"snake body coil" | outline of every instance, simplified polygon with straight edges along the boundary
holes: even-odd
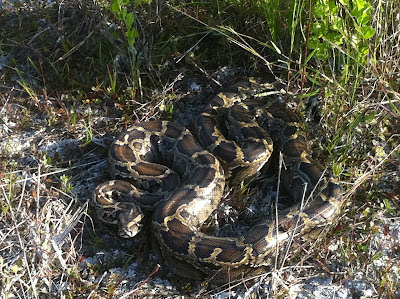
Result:
[[[339,212],[342,190],[332,177],[324,174],[324,167],[311,158],[306,138],[296,115],[282,104],[262,105],[245,95],[237,85],[233,90],[220,93],[211,100],[197,120],[193,131],[196,138],[184,127],[173,122],[153,121],[139,123],[119,135],[110,148],[109,155],[112,176],[122,178],[100,184],[94,192],[94,201],[99,218],[105,222],[119,224],[119,235],[129,238],[139,232],[142,213],[138,205],[147,210],[154,210],[152,224],[154,234],[167,265],[180,274],[191,278],[214,275],[216,279],[224,281],[270,267],[278,253],[277,248],[289,240],[294,230],[296,234],[311,238],[313,229],[328,224]],[[217,207],[223,195],[226,180],[232,185],[256,174],[272,155],[272,144],[275,158],[281,153],[284,165],[281,175],[282,184],[292,198],[292,206],[279,212],[276,220],[269,216],[240,237],[217,237],[208,235],[200,231],[200,227]],[[197,272],[187,271],[188,266]]]

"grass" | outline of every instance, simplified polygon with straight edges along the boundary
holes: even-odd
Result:
[[[119,131],[138,120],[162,117],[169,119],[179,118],[188,90],[182,78],[198,78],[215,88],[220,79],[214,75],[221,66],[231,66],[239,76],[272,74],[287,85],[285,98],[303,119],[316,157],[331,168],[346,190],[342,215],[319,242],[289,255],[283,266],[273,273],[276,297],[290,296],[290,286],[316,274],[331,276],[335,284],[368,276],[375,288],[375,297],[395,298],[398,282],[394,274],[398,266],[398,241],[391,239],[392,252],[383,256],[385,238],[396,231],[390,220],[398,220],[400,108],[399,82],[400,53],[398,49],[400,5],[395,1],[285,1],[169,1],[165,6],[154,0],[151,4],[142,3],[136,11],[130,6],[139,35],[131,48],[123,29],[127,21],[116,16],[108,9],[90,1],[58,6],[37,5],[30,9],[20,6],[17,15],[4,10],[0,11],[0,36],[0,66],[0,140],[7,140],[0,145],[0,290],[4,297],[81,297],[111,298],[129,294],[149,294],[152,286],[140,282],[158,276],[165,277],[148,255],[149,245],[138,240],[139,249],[133,250],[130,242],[111,237],[110,228],[100,226],[86,201],[98,180],[105,179],[107,170],[102,166],[109,139],[98,139],[99,135]],[[124,279],[134,259],[147,276],[137,278],[137,284],[129,285]],[[107,246],[116,252],[117,262],[105,259],[102,266],[93,262]],[[177,280],[180,291],[199,292],[197,286]],[[58,140],[79,140],[78,144],[67,142],[66,150],[57,145],[54,152],[49,145]],[[239,192],[241,197],[250,192],[245,185]],[[218,291],[214,289],[203,292],[210,295]],[[113,272],[117,264],[122,272]],[[231,285],[231,294],[238,290]]]

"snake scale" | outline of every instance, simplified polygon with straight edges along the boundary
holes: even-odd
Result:
[[[152,230],[166,264],[178,274],[192,278],[212,276],[221,281],[236,278],[271,267],[279,250],[291,237],[294,232],[306,239],[313,239],[313,230],[330,223],[338,213],[341,205],[342,189],[333,177],[325,173],[325,168],[311,157],[306,137],[297,115],[285,106],[274,101],[272,104],[250,95],[259,85],[251,79],[233,86],[212,98],[196,121],[191,132],[179,124],[167,121],[157,121],[139,122],[118,136],[109,149],[111,176],[119,179],[101,183],[94,192],[93,200],[99,218],[105,222],[119,225],[119,235],[130,238],[139,232],[144,211],[153,211]],[[200,228],[218,206],[223,196],[225,184],[234,185],[258,174],[268,160],[279,160],[279,152],[284,159],[280,177],[282,186],[292,198],[290,207],[279,211],[276,217],[267,216],[240,237],[217,237],[203,233]]]

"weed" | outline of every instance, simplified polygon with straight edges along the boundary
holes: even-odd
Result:
[[[67,175],[62,175],[60,176],[61,184],[61,190],[65,192],[66,193],[72,193],[73,189],[73,187],[70,181],[72,177]]]
[[[368,2],[363,0],[351,1],[345,0],[341,1],[327,0],[319,0],[312,6],[312,14],[316,20],[310,25],[310,37],[308,41],[308,48],[316,50],[310,55],[314,55],[319,59],[325,62],[333,58],[331,53],[336,51],[347,56],[338,60],[345,62],[348,68],[348,58],[353,59],[353,63],[365,63],[369,50],[365,42],[374,35],[375,31],[370,25],[370,18],[372,10],[372,5]],[[347,70],[345,65],[342,65],[344,72]]]
[[[135,41],[135,40],[139,35],[138,31],[133,27],[134,21],[134,16],[132,12],[128,12],[128,11],[125,6],[130,4],[130,0],[113,0],[111,1],[110,2],[110,8],[111,10],[119,20],[123,21],[126,27],[126,31],[125,33],[128,40],[128,44],[131,48],[132,47]],[[139,4],[143,1],[135,1],[135,4]]]
[[[15,68],[16,71],[21,80],[19,81],[18,82],[28,94],[33,101],[37,104],[39,103],[39,100],[36,94],[35,89],[31,87],[25,79],[24,80],[23,73],[17,68]]]
[[[92,142],[93,138],[93,133],[91,123],[91,112],[89,111],[88,117],[88,121],[83,120],[86,134],[86,139],[84,144],[83,145],[84,147],[88,145]]]

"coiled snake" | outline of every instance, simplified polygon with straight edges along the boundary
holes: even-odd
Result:
[[[266,104],[254,99],[247,91],[256,84],[251,81],[238,84],[217,95],[208,103],[203,112],[197,119],[192,133],[178,123],[163,121],[151,121],[138,123],[118,136],[109,149],[109,158],[112,176],[120,178],[100,184],[94,192],[93,201],[96,207],[98,216],[102,221],[119,225],[119,234],[124,237],[132,237],[140,230],[142,215],[141,209],[153,211],[152,230],[167,265],[183,276],[214,276],[223,281],[251,273],[271,266],[280,246],[288,241],[294,231],[299,235],[312,238],[313,229],[327,224],[337,215],[341,203],[342,189],[332,177],[324,174],[324,167],[311,158],[306,138],[296,115],[282,104]],[[217,237],[208,235],[200,231],[201,226],[217,207],[222,197],[226,181],[233,185],[255,175],[271,157],[272,147],[275,154],[281,152],[284,164],[281,174],[282,185],[292,197],[291,207],[278,212],[276,219],[268,216],[240,237]],[[187,271],[188,266],[193,270]]]

